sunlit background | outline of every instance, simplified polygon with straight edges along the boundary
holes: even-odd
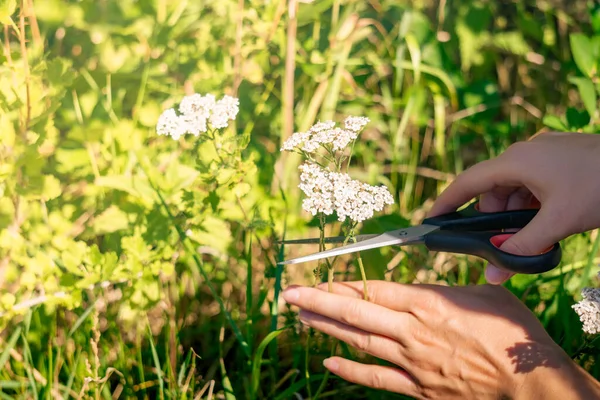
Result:
[[[396,202],[360,226],[361,234],[419,224],[438,193],[459,173],[474,163],[497,155],[513,142],[526,139],[543,129],[600,133],[598,105],[600,52],[600,6],[584,1],[373,1],[127,0],[1,0],[0,105],[0,397],[4,399],[118,398],[229,399],[347,398],[401,398],[355,386],[332,376],[325,382],[321,361],[330,354],[330,339],[297,327],[296,317],[280,298],[280,289],[292,283],[309,284],[327,277],[318,273],[317,263],[278,267],[276,261],[318,250],[316,246],[280,247],[278,239],[319,236],[318,221],[302,209],[298,186],[300,157],[279,151],[283,141],[296,131],[304,131],[319,120],[341,121],[350,114],[371,119],[354,146],[349,175],[373,185],[386,185]],[[562,266],[543,275],[516,276],[506,284],[539,318],[551,335],[576,361],[599,379],[600,367],[594,363],[598,345],[584,337],[578,317],[571,308],[583,287],[597,285],[599,233],[595,231],[566,240]],[[483,262],[479,258],[428,252],[419,246],[366,251],[362,255],[368,279],[450,285],[483,283]],[[224,133],[213,139],[188,135],[177,141],[155,133],[159,115],[192,93],[239,97],[240,112]],[[337,264],[335,280],[360,279],[354,257],[345,257]],[[365,358],[341,343],[336,350],[349,357]],[[327,233],[338,234],[339,225],[332,216]]]

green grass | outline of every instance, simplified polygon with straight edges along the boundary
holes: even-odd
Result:
[[[581,2],[568,6],[475,0],[470,2],[325,0],[311,3],[165,0],[135,2],[46,0],[1,3],[0,112],[0,399],[110,398],[177,399],[404,398],[356,386],[326,373],[321,362],[334,351],[350,358],[378,362],[318,333],[298,329],[296,315],[281,302],[281,289],[290,284],[314,284],[313,264],[284,268],[276,262],[308,250],[278,245],[280,239],[319,235],[319,221],[302,212],[297,170],[299,157],[278,152],[283,139],[295,131],[305,130],[318,120],[363,114],[372,120],[352,149],[351,175],[368,183],[387,185],[397,203],[362,226],[365,233],[419,222],[439,192],[459,173],[476,162],[496,156],[514,141],[526,139],[543,128],[600,133],[600,115],[595,108],[597,72],[590,68],[591,36],[600,34],[600,12]],[[572,308],[582,287],[597,284],[600,236],[596,231],[565,239],[562,266],[540,276],[516,276],[505,285],[533,311],[557,343],[596,378],[600,378],[597,341],[586,341]],[[483,261],[472,257],[430,253],[416,247],[363,253],[367,278],[460,285],[482,283]],[[214,140],[183,139],[180,143],[155,135],[157,116],[191,92],[237,95],[241,109],[234,127]],[[356,262],[338,263],[335,280],[361,279]],[[328,224],[333,233],[340,225]]]

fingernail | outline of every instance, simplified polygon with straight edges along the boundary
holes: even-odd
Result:
[[[485,272],[485,277],[487,281],[491,284],[500,284],[504,282],[509,276],[509,274],[497,268],[492,265],[488,265]]]
[[[300,295],[299,291],[295,288],[291,288],[293,289],[286,289],[283,293],[283,298],[284,298],[286,302],[294,302],[298,300]]]
[[[298,317],[300,321],[302,324],[310,327],[311,325],[310,326],[311,323],[310,314],[306,312],[307,311],[301,309],[299,312]]]
[[[339,363],[336,361],[332,359],[328,358],[323,361],[323,365],[330,371],[335,373],[339,368]]]

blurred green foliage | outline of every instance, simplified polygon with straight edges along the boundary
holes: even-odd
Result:
[[[301,209],[295,157],[278,152],[281,142],[294,130],[305,130],[319,119],[338,119],[351,113],[372,119],[355,148],[350,174],[372,184],[386,184],[398,199],[396,207],[364,224],[363,233],[416,223],[445,184],[470,164],[495,156],[513,142],[525,139],[542,129],[600,133],[600,5],[596,2],[390,1],[321,0],[317,2],[237,0],[142,0],[134,1],[0,0],[2,52],[0,59],[0,319],[4,331],[0,339],[0,398],[42,398],[193,398],[215,392],[227,398],[289,398],[318,389],[323,371],[319,361],[330,351],[327,338],[312,337],[309,361],[304,358],[305,333],[280,329],[295,321],[278,299],[282,285],[311,277],[309,269],[284,270],[275,263],[290,251],[276,244],[281,237],[314,234],[315,225]],[[515,276],[507,285],[539,318],[557,342],[596,377],[600,377],[594,347],[584,340],[577,317],[570,308],[582,287],[594,284],[600,235],[594,231],[566,240],[562,267],[541,276]],[[408,282],[434,282],[452,285],[482,283],[482,262],[477,259],[414,250],[385,249],[363,255],[369,278]],[[213,140],[186,138],[176,142],[153,131],[160,113],[191,92],[235,95],[242,105],[235,125]],[[331,379],[324,394],[368,398],[397,398]],[[357,270],[350,261],[336,279],[354,279]]]

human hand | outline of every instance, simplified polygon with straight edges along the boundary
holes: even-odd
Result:
[[[600,171],[600,135],[569,133],[545,133],[529,141],[515,143],[497,158],[479,163],[459,175],[437,199],[428,216],[435,216],[453,211],[475,197],[480,196],[479,208],[483,213],[537,207],[541,206],[537,216],[525,227],[515,234],[500,247],[504,251],[520,255],[532,255],[539,254],[557,242],[571,235],[600,227],[600,180],[597,176]],[[508,279],[512,274],[488,264],[485,275],[489,283],[499,284]]]
[[[552,340],[532,313],[521,304],[516,297],[501,286],[486,285],[463,287],[448,287],[428,285],[406,285],[380,281],[368,281],[369,301],[362,300],[362,282],[338,283],[333,284],[333,293],[325,292],[326,288],[290,287],[282,293],[287,302],[300,308],[299,318],[302,323],[339,339],[362,351],[395,364],[398,368],[362,364],[339,357],[332,357],[324,361],[325,367],[345,380],[370,387],[408,395],[415,398],[460,399],[589,399],[600,395],[598,384],[569,358]]]

